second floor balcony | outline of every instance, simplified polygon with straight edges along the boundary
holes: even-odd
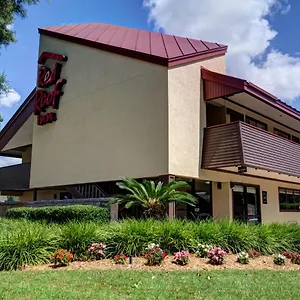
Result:
[[[204,139],[202,159],[202,168],[215,170],[230,167],[250,167],[288,175],[300,177],[300,145],[294,142],[248,124],[243,122],[234,122],[205,128],[204,133]]]

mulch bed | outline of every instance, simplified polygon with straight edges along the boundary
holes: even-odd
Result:
[[[100,270],[107,270],[111,269],[118,270],[160,270],[169,271],[192,270],[207,270],[228,269],[251,270],[300,270],[300,265],[292,264],[287,258],[286,265],[280,266],[273,264],[273,256],[264,256],[254,259],[250,259],[250,263],[246,265],[239,264],[236,260],[236,255],[230,254],[225,256],[225,261],[223,265],[215,266],[208,263],[208,259],[199,258],[194,255],[191,255],[189,263],[185,266],[180,266],[173,263],[173,256],[168,256],[161,266],[154,266],[150,267],[145,265],[145,259],[142,257],[134,257],[132,260],[132,264],[119,265],[114,263],[112,259],[106,259],[98,261],[84,261],[86,262],[77,261],[73,262],[68,266],[61,268],[53,268],[53,265],[49,264],[34,266],[27,266],[24,270]]]

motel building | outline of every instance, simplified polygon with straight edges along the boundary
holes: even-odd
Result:
[[[108,197],[115,194],[116,183],[121,176],[167,182],[174,180],[186,180],[189,184],[188,191],[198,198],[197,207],[169,204],[169,216],[192,219],[210,215],[217,219],[227,218],[258,222],[300,222],[300,112],[284,103],[268,92],[246,80],[226,75],[225,57],[228,46],[210,42],[105,24],[87,24],[56,26],[39,29],[40,38],[39,53],[37,60],[37,85],[0,133],[0,156],[22,158],[22,164],[0,168],[0,194],[19,196],[20,201],[28,201],[73,198],[78,199]]]

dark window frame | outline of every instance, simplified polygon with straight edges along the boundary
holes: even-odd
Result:
[[[291,134],[288,133],[284,131],[274,127],[273,132],[274,134],[282,137],[286,139],[291,140]],[[284,136],[285,135],[287,136]]]
[[[279,211],[282,212],[300,212],[300,190],[289,188],[283,187],[279,187],[278,190],[278,197]],[[288,191],[292,191],[293,192],[292,196],[293,197],[295,202],[295,200],[295,196],[298,196],[299,200],[298,201],[298,209],[287,208],[283,208],[282,205],[282,203],[280,201],[280,195],[282,195],[284,194],[280,192],[284,190],[285,192],[285,200],[286,205],[289,205],[294,204],[295,206],[295,203],[289,203],[288,200],[288,195],[292,195],[287,193]],[[295,194],[296,191],[298,195],[296,195]]]
[[[300,144],[300,138],[293,135],[292,136],[291,140],[296,143]]]
[[[229,115],[234,115],[238,117],[239,119],[240,117],[240,121],[244,122],[245,120],[245,116],[244,114],[237,111],[229,108],[227,106],[226,110],[226,114]]]
[[[267,131],[268,131],[268,126],[267,124],[252,117],[249,117],[247,114],[245,120],[246,123],[261,129]],[[255,125],[254,125],[250,123],[251,121],[255,123]],[[257,126],[259,123],[261,126],[262,127]],[[263,127],[265,128],[262,128]]]

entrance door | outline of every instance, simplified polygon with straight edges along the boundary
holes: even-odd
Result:
[[[238,220],[257,223],[261,221],[260,206],[260,197],[259,188],[254,186],[240,185],[236,184],[233,188],[233,218]]]

